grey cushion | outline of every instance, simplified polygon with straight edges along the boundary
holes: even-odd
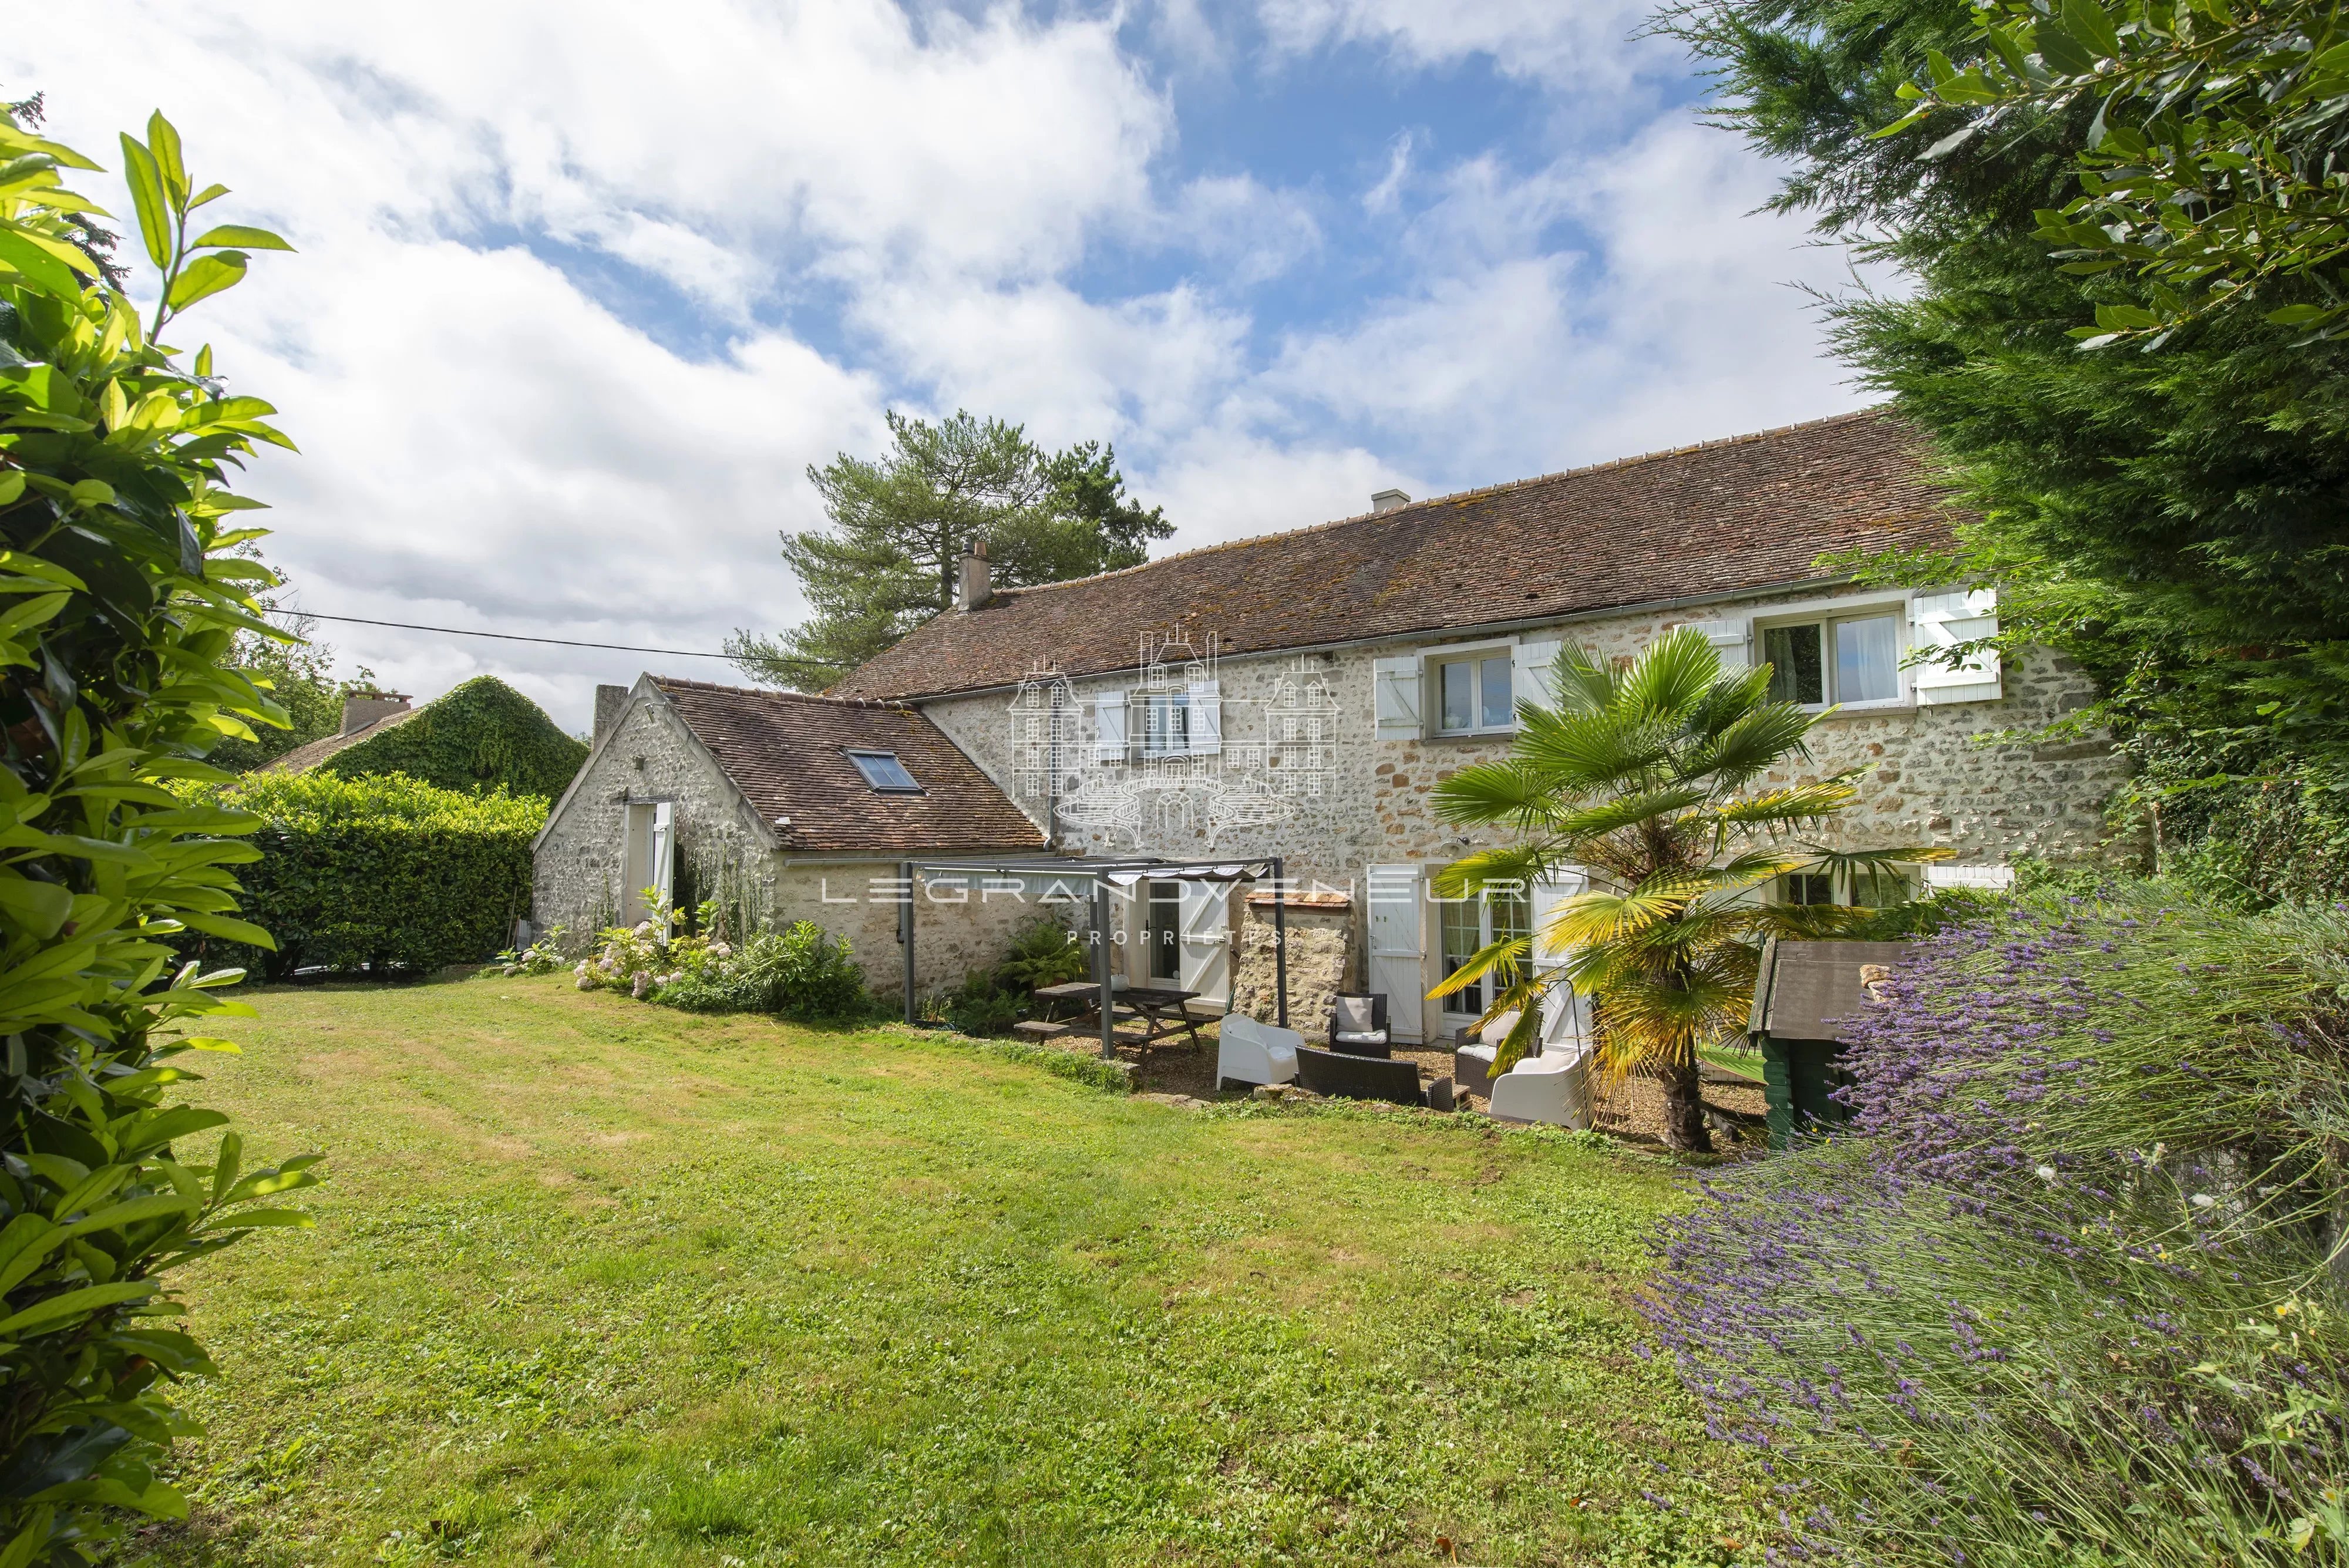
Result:
[[[1333,1035],[1336,1041],[1345,1044],[1380,1044],[1386,1040],[1386,1033],[1381,1031],[1340,1029]]]
[[[1373,1028],[1373,1002],[1366,997],[1340,998],[1335,1004],[1335,1021],[1340,1038],[1375,1038]]]

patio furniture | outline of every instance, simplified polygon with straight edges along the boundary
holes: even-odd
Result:
[[[1417,1065],[1412,1061],[1359,1055],[1299,1045],[1296,1050],[1299,1083],[1310,1092],[1326,1096],[1359,1098],[1447,1110],[1454,1108],[1453,1084],[1447,1076],[1423,1089]]]
[[[1390,1057],[1392,1054],[1392,1034],[1389,1027],[1387,997],[1383,994],[1340,994],[1333,997],[1329,1029],[1330,1044],[1334,1051],[1365,1057]]]
[[[1141,1054],[1140,1073],[1146,1082],[1148,1053],[1152,1045],[1180,1032],[1185,1035],[1191,1049],[1195,1051],[1203,1044],[1197,1030],[1200,1020],[1190,1013],[1185,1004],[1200,992],[1174,988],[1130,986],[1114,993],[1120,1002],[1142,1019],[1143,1030],[1137,1043]]]
[[[1217,1089],[1230,1083],[1266,1085],[1289,1083],[1298,1075],[1298,1051],[1305,1046],[1301,1033],[1265,1023],[1245,1014],[1228,1013],[1219,1025],[1216,1073]]]
[[[1525,1123],[1537,1122],[1579,1128],[1591,1127],[1588,1074],[1590,1053],[1587,1047],[1523,1060],[1492,1082],[1487,1111],[1497,1120]]]
[[[1489,1095],[1495,1075],[1493,1070],[1500,1047],[1520,1015],[1514,1011],[1503,1014],[1480,1031],[1462,1030],[1463,1042],[1454,1054],[1454,1081],[1462,1090]],[[1540,1055],[1540,1043],[1537,1037],[1528,1052],[1528,1057]]]

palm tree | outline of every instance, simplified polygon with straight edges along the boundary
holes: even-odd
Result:
[[[1726,671],[1703,634],[1685,627],[1659,639],[1622,671],[1569,643],[1556,663],[1557,707],[1520,701],[1518,737],[1507,760],[1464,768],[1438,786],[1437,811],[1448,822],[1511,829],[1516,844],[1469,855],[1437,874],[1438,896],[1454,898],[1520,891],[1570,868],[1588,872],[1591,888],[1561,903],[1536,930],[1486,945],[1430,994],[1451,994],[1492,975],[1495,985],[1483,1021],[1518,1012],[1495,1068],[1513,1064],[1537,1039],[1543,997],[1562,983],[1595,999],[1594,1040],[1600,1071],[1614,1079],[1638,1067],[1661,1079],[1666,1103],[1666,1139],[1675,1149],[1710,1150],[1698,1082],[1698,1052],[1744,1026],[1764,936],[1820,937],[1847,929],[1865,910],[1832,905],[1764,903],[1762,889],[1788,872],[1828,875],[1842,890],[1899,882],[1893,865],[1943,857],[1947,850],[1904,848],[1841,852],[1796,839],[1857,800],[1854,774],[1746,793],[1775,763],[1808,757],[1806,733],[1824,715],[1769,697],[1770,666]]]

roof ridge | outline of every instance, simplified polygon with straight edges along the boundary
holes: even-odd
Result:
[[[777,688],[747,688],[678,677],[650,674],[656,684],[665,688],[680,688],[734,695],[819,703],[838,707],[869,710],[907,710],[908,704],[890,700],[833,697],[826,694],[806,693]]]
[[[1865,409],[1599,462],[1413,501],[1385,512],[1371,512],[1205,545],[1130,566],[1078,578],[998,590],[996,597],[1019,597],[1121,577],[1213,553],[1350,526],[1429,507],[1460,504],[1465,501],[1706,451],[1741,445],[1890,413],[1890,405],[1875,405]]]

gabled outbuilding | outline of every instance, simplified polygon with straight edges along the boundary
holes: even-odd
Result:
[[[560,924],[575,948],[604,926],[637,924],[663,899],[683,904],[715,896],[748,902],[776,924],[808,919],[847,939],[876,992],[903,990],[898,929],[905,863],[1040,854],[1047,847],[1042,831],[928,718],[907,705],[738,688],[645,674],[630,689],[602,688],[590,759],[553,811],[535,846],[534,915],[542,928]],[[955,919],[932,919],[922,948],[921,987],[959,983],[966,969],[995,962],[1016,926],[1041,913],[1012,888],[934,887],[924,877],[912,895],[963,907]]]

